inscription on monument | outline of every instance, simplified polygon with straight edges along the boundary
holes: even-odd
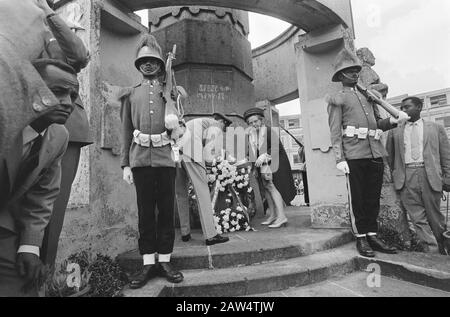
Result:
[[[197,98],[204,100],[225,100],[226,95],[230,93],[231,92],[231,88],[227,86],[218,85],[210,84],[200,84],[198,90],[197,94]]]

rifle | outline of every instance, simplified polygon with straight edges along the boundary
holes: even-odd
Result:
[[[163,97],[165,100],[165,126],[167,130],[172,130],[178,126],[179,122],[179,116],[180,112],[178,106],[177,99],[178,101],[178,92],[174,74],[172,67],[172,63],[175,58],[176,50],[176,45],[174,45],[172,52],[169,52],[166,64],[166,73],[164,82],[164,86]]]
[[[357,88],[367,99],[372,100],[383,108],[390,114],[395,118],[399,118],[399,111],[393,106],[384,100],[383,100],[369,90],[365,87],[358,83],[356,86]]]

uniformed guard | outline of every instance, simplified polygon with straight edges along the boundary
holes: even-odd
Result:
[[[174,270],[170,264],[171,254],[173,250],[175,234],[174,227],[174,209],[176,162],[177,155],[171,135],[171,131],[167,129],[168,115],[173,118],[173,114],[166,110],[168,102],[164,98],[164,76],[167,72],[164,61],[161,56],[161,49],[154,37],[148,34],[143,39],[138,49],[135,65],[143,76],[142,82],[135,87],[125,89],[120,95],[121,103],[122,137],[121,166],[123,170],[123,178],[130,185],[135,184],[137,199],[139,222],[139,250],[143,257],[143,268],[131,278],[130,288],[139,288],[145,285],[148,280],[158,274],[165,277],[172,283],[180,283],[183,279],[182,273]],[[158,217],[154,212],[158,206]]]
[[[384,171],[383,157],[388,155],[380,139],[382,132],[395,128],[400,121],[407,121],[408,115],[401,111],[398,119],[393,118],[381,119],[377,105],[357,89],[358,78],[362,67],[358,58],[355,54],[347,49],[343,49],[339,54],[335,63],[335,71],[331,81],[343,83],[343,90],[327,98],[331,140],[337,163],[337,168],[346,174],[350,189],[349,193],[351,197],[350,216],[353,231],[357,239],[357,250],[362,256],[374,257],[374,250],[385,253],[397,253],[396,249],[387,245],[377,238],[378,226],[377,222],[380,206],[380,198]]]

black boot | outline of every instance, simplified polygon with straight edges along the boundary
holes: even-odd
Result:
[[[367,236],[367,240],[371,248],[375,251],[381,252],[382,253],[393,254],[397,254],[398,252],[396,248],[387,245],[382,241],[375,235],[371,235],[373,236]]]
[[[182,235],[182,238],[181,238],[183,242],[187,242],[191,240],[191,235],[189,234],[185,235]]]
[[[205,240],[206,245],[209,246],[216,244],[223,243],[229,241],[229,239],[228,237],[224,237],[218,234],[215,237]]]
[[[179,283],[183,281],[184,277],[182,273],[172,268],[171,264],[169,263],[160,262],[159,265],[159,275],[166,278],[169,282],[174,283]]]
[[[130,280],[130,288],[135,289],[141,288],[142,287],[152,278],[156,276],[157,271],[157,267],[156,263],[151,265],[144,265],[142,269],[131,277]]]
[[[368,242],[366,238],[367,237],[358,237],[360,238],[357,238],[356,246],[357,244],[357,249],[360,254],[361,255],[365,257],[374,257],[375,255]]]

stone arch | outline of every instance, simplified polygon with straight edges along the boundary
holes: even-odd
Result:
[[[337,24],[341,24],[347,27],[352,27],[352,19],[348,9],[350,2],[346,1],[320,0],[279,0],[275,1],[271,0],[253,0],[249,1],[245,0],[118,0],[124,7],[132,11],[162,7],[186,5],[191,6],[209,6],[224,7],[242,10],[250,11],[271,16],[283,20],[301,28],[307,32],[328,26]]]

